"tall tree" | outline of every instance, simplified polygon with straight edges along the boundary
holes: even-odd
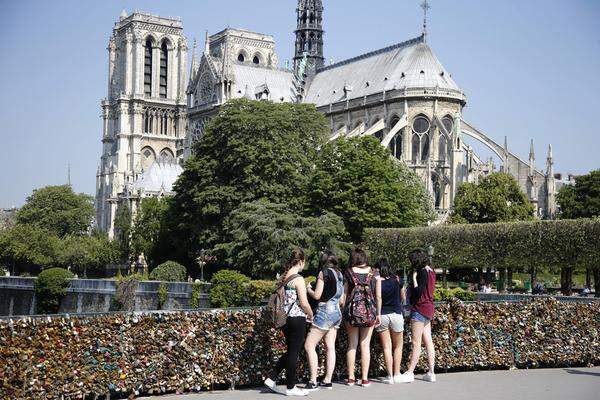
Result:
[[[70,185],[62,185],[60,186],[48,186],[35,190],[32,195],[28,197],[25,205],[17,212],[17,222],[21,224],[26,224],[35,225],[53,232],[60,237],[72,234],[79,235],[86,233],[90,227],[94,211],[92,197],[82,193],[78,194],[73,191]]]
[[[310,267],[316,268],[319,250],[329,249],[340,254],[348,247],[344,240],[347,236],[342,219],[331,213],[326,213],[318,217],[304,217],[292,211],[286,205],[270,203],[265,200],[258,200],[248,203],[244,203],[230,214],[225,223],[226,241],[217,245],[214,250],[215,253],[223,253],[225,262],[230,265],[234,265],[240,272],[257,277],[273,278],[292,249],[299,246],[306,249]]]
[[[114,223],[115,233],[115,238],[119,246],[121,254],[121,261],[128,262],[130,258],[131,242],[131,235],[132,219],[131,212],[128,205],[122,202],[118,206],[115,215]]]
[[[321,149],[311,179],[309,190],[309,204],[313,212],[330,211],[342,217],[347,230],[355,242],[362,238],[363,229],[367,227],[408,227],[422,225],[434,217],[430,197],[418,177],[403,164],[390,157],[389,150],[381,146],[375,137],[362,137],[364,138],[338,139],[328,143]]]
[[[97,276],[103,268],[109,264],[113,264],[119,262],[120,250],[116,241],[109,241],[105,235],[95,235],[91,236],[67,236],[61,240],[59,254],[59,263],[66,268],[70,268],[74,271],[78,271],[86,279],[89,271]]]
[[[451,218],[452,222],[461,223],[474,223],[503,222],[534,219],[534,208],[524,193],[520,189],[516,180],[509,174],[497,172],[486,176],[477,183],[464,183],[458,188],[454,204],[454,212]]]
[[[169,255],[161,254],[160,243],[162,233],[166,224],[165,218],[169,207],[170,198],[165,198],[149,197],[142,200],[135,217],[131,231],[131,249],[134,254],[138,255],[143,253],[150,266],[155,268],[163,257]]]
[[[44,268],[59,264],[60,239],[52,231],[35,225],[23,224],[16,224],[15,226],[0,233],[0,258],[12,267],[12,274],[17,269],[30,266],[36,266]]]
[[[194,145],[192,157],[187,161],[184,171],[176,183],[171,222],[179,249],[185,249],[189,261],[200,247],[209,248],[223,241],[223,222],[240,204],[262,198],[271,202],[287,204],[293,211],[301,208],[311,169],[319,147],[324,143],[328,128],[324,117],[313,105],[251,101],[243,99],[230,101],[223,106],[217,116],[211,120],[202,138]]]
[[[566,185],[561,188],[558,193],[557,200],[560,206],[560,218],[566,219],[581,218],[587,218],[600,216],[600,169],[596,169],[588,174],[577,177],[574,185]]]

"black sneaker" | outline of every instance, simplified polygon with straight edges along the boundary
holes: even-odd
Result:
[[[332,382],[327,383],[323,382],[320,382],[319,385],[320,388],[327,390],[331,390],[333,389]]]
[[[317,384],[310,381],[305,385],[304,389],[308,391],[314,391],[319,389],[319,388]]]

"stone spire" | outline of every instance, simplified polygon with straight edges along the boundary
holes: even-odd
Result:
[[[423,31],[422,29],[423,40],[426,41],[427,33],[427,11],[431,8],[427,0],[424,0],[421,5],[421,7],[423,10],[424,15],[423,18]]]
[[[529,161],[529,175],[532,176],[533,176],[535,169],[535,164],[534,145],[533,140],[532,138],[530,142]]]
[[[305,53],[307,58],[305,72],[307,76],[314,75],[318,69],[324,66],[323,47],[323,35],[322,22],[323,8],[321,0],[298,0],[297,13],[297,28],[295,31],[296,38],[295,43],[294,70],[296,71],[302,60]]]
[[[190,80],[193,80],[198,67],[197,63],[196,54],[196,49],[197,45],[196,40],[194,37],[193,42],[192,55],[190,67]]]
[[[209,55],[210,51],[210,38],[208,32],[208,30],[206,30],[205,33],[205,46],[204,53],[205,55]]]

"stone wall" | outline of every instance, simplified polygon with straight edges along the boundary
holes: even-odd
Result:
[[[73,279],[66,295],[61,302],[60,313],[88,313],[109,312],[116,288],[116,280],[78,279]],[[0,316],[31,315],[35,313],[34,278],[10,277],[0,277]],[[192,290],[192,284],[185,282],[167,283],[169,293],[166,302],[162,308],[169,310],[185,309],[189,308]],[[139,283],[135,299],[135,311],[158,310],[158,289],[161,282],[151,281],[144,281]],[[204,308],[210,306],[208,285],[204,285],[201,289],[199,301],[199,307]]]

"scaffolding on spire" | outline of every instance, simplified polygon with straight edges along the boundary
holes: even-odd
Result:
[[[421,5],[421,7],[423,10],[424,15],[423,20],[423,30],[422,34],[425,41],[427,34],[427,11],[431,8],[427,0],[424,0]]]

